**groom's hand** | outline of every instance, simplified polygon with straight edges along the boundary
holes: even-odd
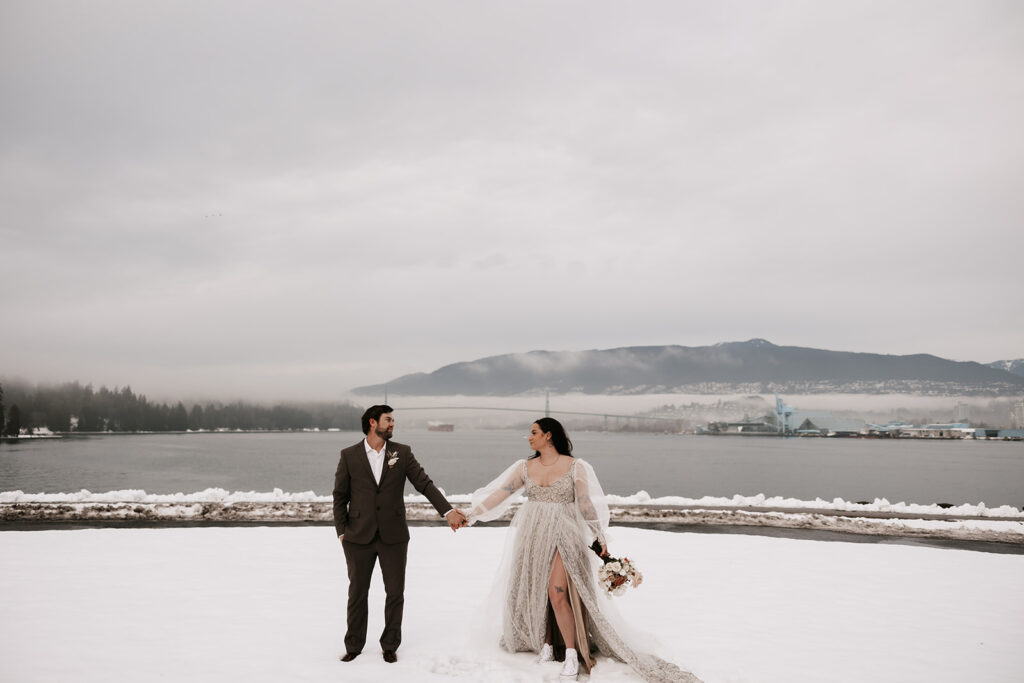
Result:
[[[464,514],[459,509],[455,509],[446,515],[446,519],[453,532],[462,527],[467,525],[467,520]]]

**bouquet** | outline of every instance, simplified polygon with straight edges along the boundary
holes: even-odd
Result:
[[[599,540],[595,540],[591,547],[604,563],[598,570],[598,582],[609,596],[617,596],[622,595],[630,584],[637,588],[642,582],[644,576],[638,571],[628,558],[616,558],[609,555],[601,555],[601,544]]]

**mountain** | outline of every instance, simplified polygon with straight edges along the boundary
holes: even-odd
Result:
[[[383,384],[354,388],[353,393],[367,395],[387,393],[403,395],[485,395],[506,396],[548,390],[561,393],[573,391],[592,394],[673,393],[763,393],[774,391],[793,393],[824,392],[966,394],[1000,395],[1024,392],[1024,377],[974,362],[957,362],[925,354],[899,356],[835,351],[775,345],[761,338],[742,342],[732,342],[700,347],[650,346],[578,351],[533,351],[526,353],[501,355],[448,365],[432,372],[406,375]]]
[[[1019,376],[1024,376],[1024,359],[1017,359],[1013,360],[1003,360],[987,364],[988,367],[1006,371]]]

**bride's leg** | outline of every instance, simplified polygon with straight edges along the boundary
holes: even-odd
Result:
[[[575,649],[575,624],[571,606],[569,602],[568,589],[568,580],[560,554],[556,549],[548,584],[548,595],[560,631],[566,647]]]

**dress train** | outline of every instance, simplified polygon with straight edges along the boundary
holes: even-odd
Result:
[[[528,499],[516,513],[509,532],[512,536],[503,608],[501,646],[511,652],[540,652],[549,636],[559,656],[564,649],[548,598],[548,584],[556,551],[560,554],[569,584],[569,599],[576,625],[576,645],[582,671],[588,672],[596,665],[592,654],[597,653],[626,662],[648,683],[701,683],[696,676],[656,656],[640,652],[626,639],[621,624],[618,629],[601,603],[608,597],[598,594],[595,578],[598,559],[588,547],[595,537],[603,542],[608,517],[600,487],[587,464],[577,458],[565,476],[545,487],[529,479],[525,461],[520,461],[498,479],[474,494],[470,521],[496,518],[495,510],[508,508],[503,502],[521,489]]]

